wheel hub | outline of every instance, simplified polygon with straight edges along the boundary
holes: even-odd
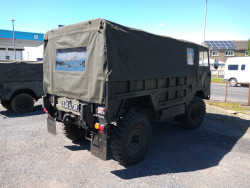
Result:
[[[131,132],[131,133],[129,137],[129,148],[134,151],[137,151],[142,146],[143,140],[143,133],[142,129],[137,128],[135,129]]]
[[[24,99],[20,100],[20,102],[18,104],[19,108],[26,108],[30,105],[28,105],[28,101]]]

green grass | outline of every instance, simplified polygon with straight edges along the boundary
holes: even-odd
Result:
[[[209,101],[208,104],[215,106],[221,107],[221,108],[234,111],[241,112],[245,112],[250,111],[250,106],[244,106],[238,103],[229,103],[221,102],[213,101]]]
[[[211,80],[211,82],[224,83],[224,79],[222,78],[216,78],[212,77]]]

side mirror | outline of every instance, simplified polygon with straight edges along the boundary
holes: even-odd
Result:
[[[219,66],[219,60],[216,59],[214,62],[214,68],[217,70]]]

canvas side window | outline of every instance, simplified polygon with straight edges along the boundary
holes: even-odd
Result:
[[[77,48],[59,49],[57,49],[56,54],[56,65],[55,70],[60,71],[73,71],[84,72],[85,70],[85,64],[87,52],[86,51],[86,47],[81,47]]]
[[[241,70],[245,70],[245,64],[244,64],[242,65],[241,66]]]
[[[238,70],[238,65],[228,65],[228,70]]]
[[[194,49],[192,48],[187,48],[187,65],[194,65]]]
[[[209,66],[208,59],[208,52],[206,51],[200,51],[199,54],[199,66]]]

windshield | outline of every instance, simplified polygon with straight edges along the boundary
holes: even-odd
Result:
[[[199,66],[209,66],[208,52],[206,51],[200,51],[199,54]]]

